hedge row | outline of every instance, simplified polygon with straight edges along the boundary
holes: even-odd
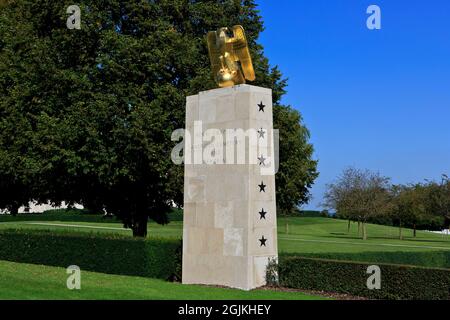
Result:
[[[367,281],[370,276],[366,271],[371,264],[346,261],[316,259],[301,257],[285,257],[281,256],[278,267],[280,286],[299,289],[342,293],[374,299],[405,300],[450,300],[450,269],[437,269],[397,265],[377,264],[381,270],[381,290],[368,290]]]
[[[181,260],[180,241],[165,239],[135,239],[122,236],[94,233],[80,233],[18,229],[20,230],[0,230],[0,260],[65,267],[77,264],[82,270],[113,274],[139,276],[166,279],[179,279],[181,274]],[[336,292],[378,299],[450,299],[450,269],[438,269],[376,263],[381,268],[381,290],[369,290],[366,285],[368,277],[367,268],[374,263],[355,262],[281,255],[279,260],[278,271],[281,286],[300,289]]]
[[[378,252],[374,251],[353,253],[327,253],[307,254],[309,253],[302,254],[302,257],[335,260],[340,260],[364,262],[409,265],[420,266],[434,268],[445,268],[450,269],[450,250],[445,251],[424,251],[404,252],[400,251],[392,252]],[[298,254],[283,253],[282,256],[298,256]]]
[[[163,239],[136,239],[120,236],[95,233],[79,233],[32,230],[0,230],[0,260],[64,267],[75,265],[79,266],[82,270],[112,274],[128,275],[166,279],[172,277],[177,267],[177,257],[176,252],[179,247],[180,241]]]

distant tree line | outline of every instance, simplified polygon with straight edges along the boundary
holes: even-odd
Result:
[[[450,221],[450,179],[444,173],[439,181],[431,181],[427,180],[421,183],[402,185],[391,184],[391,179],[373,171],[348,168],[332,183],[328,185],[324,198],[324,207],[334,210],[337,218],[348,220],[348,233],[352,222],[358,222],[358,233],[365,241],[368,237],[366,223],[374,223],[398,226],[399,230],[399,240],[404,238],[404,228],[411,228],[415,238],[417,229],[426,230],[442,230],[449,227]]]

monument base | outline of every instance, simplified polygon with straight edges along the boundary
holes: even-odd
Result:
[[[185,160],[184,218],[183,243],[183,258],[182,283],[190,284],[218,285],[248,290],[266,285],[266,268],[270,259],[277,259],[277,241],[275,183],[275,176],[262,174],[265,159],[269,158],[268,153],[273,152],[273,139],[266,148],[255,148],[255,142],[250,140],[245,143],[246,163],[238,162],[238,149],[232,156],[236,163],[231,164],[230,154],[223,152],[223,163],[217,160],[213,165],[198,161],[205,147],[204,143],[199,144],[194,142],[194,146],[186,145],[185,154],[193,157]],[[210,129],[217,129],[221,132],[228,130],[259,131],[257,139],[269,139],[269,134],[273,128],[272,91],[268,89],[247,85],[240,85],[232,87],[210,90],[187,98],[186,117],[186,130],[194,137],[194,127],[201,123],[203,132]]]

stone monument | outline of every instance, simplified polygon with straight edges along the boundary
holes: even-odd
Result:
[[[183,261],[182,282],[186,284],[219,285],[248,290],[266,285],[266,267],[271,259],[277,259],[277,236],[274,164],[273,114],[272,109],[272,90],[243,84],[242,80],[254,71],[250,60],[251,70],[241,71],[239,67],[228,69],[229,61],[215,71],[217,81],[227,81],[221,88],[203,92],[187,98],[186,121],[185,154]],[[231,41],[219,31],[216,35],[218,52],[220,47],[220,41]],[[222,52],[218,60],[211,59],[213,63],[231,57]],[[243,29],[234,26],[234,30],[242,30],[236,37],[243,37]],[[211,36],[208,41],[215,39]],[[273,168],[266,170],[268,166]]]

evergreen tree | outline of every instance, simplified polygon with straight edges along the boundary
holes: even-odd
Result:
[[[81,0],[81,30],[71,30],[66,27],[68,1],[34,0],[13,0],[0,7],[0,142],[0,206],[7,207],[13,203],[22,204],[30,199],[58,204],[62,201],[77,202],[105,209],[121,218],[126,226],[132,228],[135,236],[146,236],[148,217],[163,224],[168,222],[167,214],[172,202],[182,205],[183,167],[172,164],[170,154],[174,145],[170,138],[173,130],[184,127],[185,97],[216,86],[212,79],[205,38],[207,32],[223,26],[243,25],[247,34],[258,79],[253,84],[273,89],[275,127],[281,130],[281,170],[277,178],[279,207],[285,211],[308,200],[308,189],[317,175],[315,161],[311,160],[313,150],[308,141],[309,135],[298,112],[279,103],[287,84],[277,67],[271,68],[261,46],[257,41],[263,25],[254,0],[125,0]],[[23,191],[12,194],[12,187]]]

